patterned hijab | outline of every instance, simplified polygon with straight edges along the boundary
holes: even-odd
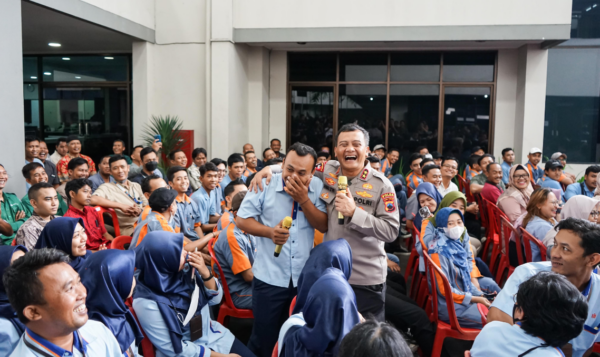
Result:
[[[514,175],[517,170],[524,170],[529,176],[529,173],[526,167],[522,165],[518,164],[511,167],[509,174],[509,181],[510,187],[507,188],[498,199],[497,204],[501,204],[499,203],[506,198],[511,197],[515,199],[523,209],[526,209],[530,198],[534,190],[531,184],[531,180],[529,180],[528,185],[525,189],[521,190],[517,188],[515,184]]]

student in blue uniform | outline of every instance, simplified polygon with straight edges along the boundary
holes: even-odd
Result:
[[[60,250],[67,254],[70,259],[69,264],[77,273],[81,268],[86,258],[93,254],[86,249],[87,236],[85,232],[84,224],[82,218],[61,217],[57,217],[45,226],[35,246],[35,249],[48,248],[55,248]]]
[[[16,346],[25,329],[25,325],[19,320],[16,313],[10,304],[3,282],[0,279],[0,356],[8,356]],[[27,250],[23,245],[16,246],[0,246],[0,278],[11,263],[25,254]]]
[[[512,148],[506,148],[502,150],[502,157],[503,161],[501,165],[503,174],[503,179],[502,179],[505,185],[508,185],[510,181],[510,170],[515,160],[515,154]]]
[[[236,179],[242,179],[245,183],[247,177],[243,175],[245,168],[245,163],[244,158],[241,154],[237,153],[233,153],[228,157],[227,162],[228,168],[228,172],[223,179],[220,184],[221,186],[221,190],[224,191],[224,188],[232,181]]]
[[[199,208],[201,221],[201,227],[203,232],[210,232],[214,229],[219,218],[219,214],[217,211],[215,198],[219,189],[217,188],[218,180],[218,170],[216,165],[210,162],[200,167],[200,180],[201,186],[191,197],[192,201],[196,202]]]
[[[563,348],[567,353],[572,350],[572,357],[581,357],[591,350],[598,337],[598,332],[597,328],[600,324],[600,276],[593,273],[594,267],[600,263],[600,226],[583,220],[569,218],[560,222],[557,227],[558,232],[555,237],[551,255],[552,262],[540,262],[524,264],[516,268],[514,272],[506,282],[502,290],[495,299],[488,314],[488,324],[493,321],[499,321],[513,324],[513,312],[515,304],[514,298],[521,284],[532,276],[541,271],[550,271],[565,276],[581,293],[588,304],[588,312],[583,331],[576,337],[570,340]],[[548,301],[539,300],[544,306]]]
[[[542,159],[542,152],[540,148],[534,147],[529,152],[528,156],[529,161],[525,165],[528,170],[530,174],[530,178],[534,187],[537,182],[544,175],[544,171],[539,165]]]
[[[125,357],[139,357],[138,348],[141,342],[143,335],[133,315],[125,304],[125,300],[132,296],[135,285],[134,273],[135,251],[105,250],[94,254],[86,260],[80,272],[81,282],[87,290],[87,297],[86,304],[89,318],[103,323],[113,333],[119,344],[121,351]]]
[[[223,212],[218,221],[215,230],[217,231],[221,231],[228,226],[230,222],[234,221],[234,218],[231,212],[233,198],[237,193],[248,190],[246,184],[240,179],[236,179],[228,184],[224,191],[225,195]]]
[[[200,253],[191,252],[188,254],[183,248],[183,234],[163,232],[153,232],[148,234],[136,251],[136,267],[140,272],[133,298],[133,307],[143,329],[155,348],[158,356],[203,357],[220,354],[237,354],[243,357],[255,357],[228,329],[210,318],[209,306],[220,304],[224,290],[206,266]]]
[[[561,347],[580,334],[583,328],[588,312],[588,307],[584,298],[580,293],[564,276],[546,271],[541,271],[519,285],[512,317],[514,325],[498,321],[489,322],[477,337],[470,352],[472,357],[511,357],[516,356],[539,357],[564,357]]]
[[[191,200],[186,193],[189,188],[189,181],[186,169],[181,166],[170,167],[167,173],[168,184],[177,194],[175,200],[177,207],[175,217],[177,224],[180,228],[180,232],[187,238],[194,241],[204,237],[201,225],[202,223],[201,211],[197,203]]]

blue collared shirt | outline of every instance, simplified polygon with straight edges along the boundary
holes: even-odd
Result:
[[[252,294],[252,283],[244,280],[240,273],[252,268],[256,251],[256,237],[245,233],[236,226],[235,221],[232,221],[219,236],[219,238],[213,247],[215,255],[222,269],[231,295],[243,296]]]
[[[274,257],[275,245],[271,239],[262,237],[256,237],[256,243],[257,251],[253,267],[253,273],[256,278],[268,284],[285,288],[289,287],[291,278],[294,287],[297,286],[298,279],[313,246],[315,228],[310,225],[299,204],[292,199],[284,190],[284,183],[281,174],[274,174],[268,186],[263,178],[264,191],[256,193],[250,190],[244,199],[237,215],[245,219],[253,218],[265,226],[274,227],[287,216],[291,216],[293,220],[288,241],[284,245],[278,258]],[[323,182],[314,176],[309,183],[308,196],[312,203],[322,212],[327,213],[325,202],[320,199],[320,194],[323,188]]]
[[[209,224],[209,217],[216,214],[216,209],[214,206],[214,199],[211,200],[212,197],[216,195],[217,188],[208,193],[202,185],[197,191],[193,193],[191,197],[192,201],[196,202],[198,206],[200,214],[200,219],[202,224]]]
[[[199,239],[198,235],[194,228],[198,227],[202,223],[202,213],[196,201],[193,201],[186,195],[183,201],[178,198],[180,197],[176,197],[177,211],[175,217],[177,224],[180,228],[180,232],[184,233],[184,236],[194,241],[195,240]]]
[[[217,214],[221,215],[223,214],[222,205],[223,201],[224,203],[224,197],[223,192],[225,191],[220,188],[219,184],[216,189],[212,192],[215,193],[211,195],[211,203],[213,206]]]
[[[223,198],[224,196],[224,191],[226,187],[232,180],[229,175],[228,173],[223,179],[220,184],[222,193]],[[245,182],[246,182],[247,177],[242,175],[240,178]]]
[[[565,201],[569,200],[572,197],[576,195],[584,195],[593,199],[595,194],[594,189],[590,191],[585,183],[585,182],[580,183],[576,182],[567,186],[564,196]],[[582,186],[583,188],[583,193],[582,190]]]
[[[11,321],[5,318],[0,318],[0,356],[9,356],[19,342],[21,336]]]
[[[506,162],[502,162],[501,166],[503,174],[503,176],[502,180],[506,186],[509,183],[510,177],[509,178],[510,174],[511,165]]]
[[[98,174],[93,175],[88,178],[92,183],[93,185],[92,189],[92,193],[101,185],[105,183],[105,182],[100,173],[96,173]],[[112,176],[113,175],[109,176],[109,182],[112,183],[116,183],[116,182]]]
[[[562,188],[562,185],[557,181],[547,176],[544,176],[538,180],[537,184],[538,184],[542,187],[554,189],[559,190],[561,193],[561,197],[557,197],[557,199],[565,201],[564,194],[564,192]]]

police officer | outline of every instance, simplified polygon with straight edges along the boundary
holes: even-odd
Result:
[[[356,124],[346,124],[338,130],[335,152],[338,161],[332,160],[318,166],[315,175],[323,180],[323,188],[319,197],[327,204],[328,222],[328,230],[324,238],[325,241],[345,238],[351,246],[353,255],[353,270],[349,281],[356,295],[359,312],[364,316],[371,315],[379,321],[385,321],[385,305],[387,265],[384,244],[395,240],[398,236],[400,224],[395,192],[393,185],[383,174],[371,168],[366,159],[369,139],[368,131]],[[277,170],[273,165],[257,174],[251,185],[251,190],[257,186],[261,189],[260,181],[266,176],[269,183],[271,170]],[[346,192],[338,192],[338,178],[342,175],[347,177],[348,185]],[[343,225],[338,222],[338,212],[344,216]]]

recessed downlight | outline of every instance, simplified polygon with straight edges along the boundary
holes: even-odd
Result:
[[[61,44],[59,43],[51,42],[47,44],[51,47],[61,47]]]
[[[69,57],[64,57],[61,59],[67,61],[71,60]]]
[[[36,76],[32,76],[29,78],[33,79],[37,79],[37,77]]]
[[[104,58],[104,59],[108,60],[112,60],[115,58],[113,57],[107,56],[105,57]]]
[[[49,72],[44,72],[44,75],[49,76],[52,74]]]
[[[75,76],[76,79],[81,79],[81,77],[79,76]]]

